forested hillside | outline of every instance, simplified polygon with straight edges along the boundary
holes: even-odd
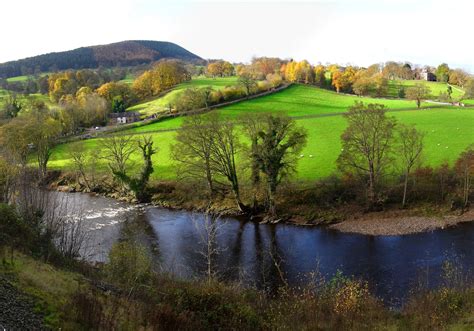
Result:
[[[0,64],[0,78],[6,78],[43,72],[50,72],[59,70],[123,66],[130,66],[149,63],[166,58],[170,58],[191,61],[197,61],[202,59],[200,57],[177,45],[171,42],[151,41],[139,41],[126,41],[104,45],[84,47],[68,51],[51,53]]]

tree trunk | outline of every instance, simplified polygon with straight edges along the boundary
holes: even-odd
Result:
[[[407,171],[406,170],[404,184],[404,189],[402,203],[402,208],[405,208],[406,202],[407,191],[408,181],[409,172]]]

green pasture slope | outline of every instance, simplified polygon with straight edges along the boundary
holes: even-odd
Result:
[[[400,88],[402,87],[406,89],[414,86],[420,83],[425,85],[429,87],[431,91],[430,98],[434,99],[438,98],[441,93],[447,92],[448,87],[447,83],[436,82],[432,82],[417,80],[391,80],[389,82],[388,97],[393,97],[397,99]],[[452,98],[455,100],[460,98],[464,95],[464,91],[460,88],[456,86],[452,86]]]
[[[336,93],[307,86],[297,85],[278,93],[252,100],[243,102],[217,110],[232,120],[245,113],[282,112],[296,117],[298,125],[305,127],[308,132],[308,143],[303,152],[298,165],[297,180],[310,181],[329,175],[336,170],[336,161],[341,149],[340,136],[346,126],[346,121],[342,115],[356,100],[368,103],[383,103],[390,108],[389,116],[393,116],[401,123],[415,124],[419,130],[426,133],[425,143],[424,164],[435,166],[445,161],[454,162],[460,153],[469,145],[474,142],[474,109],[456,107],[432,108],[419,110],[414,108],[414,102],[403,100],[395,100],[360,98]],[[154,157],[155,179],[173,179],[176,175],[175,167],[170,157],[170,147],[174,140],[175,132],[152,132],[155,145],[159,150]],[[160,122],[126,131],[131,133],[138,134],[155,130],[172,129],[179,128],[183,118],[177,118],[171,120]],[[70,168],[71,163],[67,154],[68,145],[60,145],[54,150],[50,163],[51,168]],[[100,149],[100,142],[97,138],[85,141],[87,147],[93,149]],[[105,164],[100,164],[101,169],[106,169]],[[138,153],[133,159],[139,161]]]
[[[184,89],[193,87],[198,88],[210,86],[216,90],[225,88],[226,86],[237,85],[237,77],[208,78],[203,76],[198,77],[194,78],[190,81],[180,84],[175,88],[171,91],[163,96],[152,100],[135,105],[127,109],[129,111],[134,111],[146,116],[151,115],[155,113],[165,111],[169,105]]]

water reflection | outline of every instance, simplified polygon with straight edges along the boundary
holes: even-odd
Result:
[[[219,222],[217,241],[218,254],[214,258],[217,274],[223,279],[261,288],[273,289],[285,280],[292,286],[300,285],[306,281],[310,273],[317,271],[327,278],[332,277],[339,269],[343,274],[368,280],[377,294],[384,298],[403,298],[419,279],[432,286],[439,283],[443,261],[456,258],[461,267],[469,271],[474,263],[474,224],[465,224],[446,230],[413,235],[376,237],[341,233],[320,228],[302,227],[287,225],[265,225],[224,217]],[[87,208],[91,227],[95,232],[95,240],[101,248],[92,259],[103,260],[112,243],[119,238],[121,225],[126,220],[150,225],[148,240],[154,243],[157,263],[161,269],[183,278],[201,277],[206,272],[206,257],[202,254],[206,244],[202,241],[203,215],[180,211],[173,211],[151,207],[139,211],[110,199],[75,194],[74,203],[83,203]]]

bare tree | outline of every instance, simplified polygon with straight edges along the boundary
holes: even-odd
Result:
[[[212,199],[215,191],[212,167],[212,152],[214,144],[215,135],[211,128],[208,124],[208,120],[206,116],[189,116],[184,119],[183,124],[176,137],[176,143],[172,147],[172,158],[179,163],[178,176],[182,178],[186,176],[199,179],[204,177],[207,184],[210,199]]]
[[[220,229],[226,224],[221,220],[219,215],[213,214],[206,212],[203,216],[202,222],[195,217],[193,217],[193,223],[200,237],[201,244],[203,244],[203,249],[199,252],[205,260],[206,266],[205,273],[208,283],[210,283],[217,278],[218,274],[217,268],[215,266],[215,260],[222,250],[218,246],[217,242]]]
[[[218,116],[218,112],[210,115],[209,119],[211,131],[214,135],[213,143],[211,147],[211,167],[214,173],[225,177],[230,184],[237,205],[240,211],[242,211],[246,209],[241,200],[240,195],[239,182],[237,174],[236,160],[236,156],[240,147],[234,124],[230,122],[226,122]]]
[[[88,179],[87,170],[87,153],[83,143],[79,142],[80,143],[75,143],[70,145],[69,155],[72,160],[74,167],[76,171],[76,180],[79,184],[82,179],[88,191],[91,191],[91,186]]]
[[[424,134],[417,131],[414,126],[401,125],[398,130],[400,142],[399,150],[399,154],[403,163],[404,173],[404,187],[402,203],[402,207],[404,208],[406,204],[408,182],[410,173],[413,167],[420,158],[423,150],[423,144]]]
[[[384,106],[379,104],[370,104],[366,106],[361,102],[356,102],[345,116],[349,125],[341,136],[343,149],[337,161],[339,168],[343,171],[354,171],[363,178],[367,180],[367,194],[370,207],[373,207],[376,201],[379,181],[391,160],[391,153],[393,138],[393,131],[396,123],[395,120],[386,116]]]
[[[126,174],[128,166],[131,156],[136,150],[136,145],[132,135],[120,135],[116,136],[112,136],[104,139],[100,142],[102,149],[104,153],[103,158],[108,161],[108,165],[110,169],[113,174],[118,173]]]

